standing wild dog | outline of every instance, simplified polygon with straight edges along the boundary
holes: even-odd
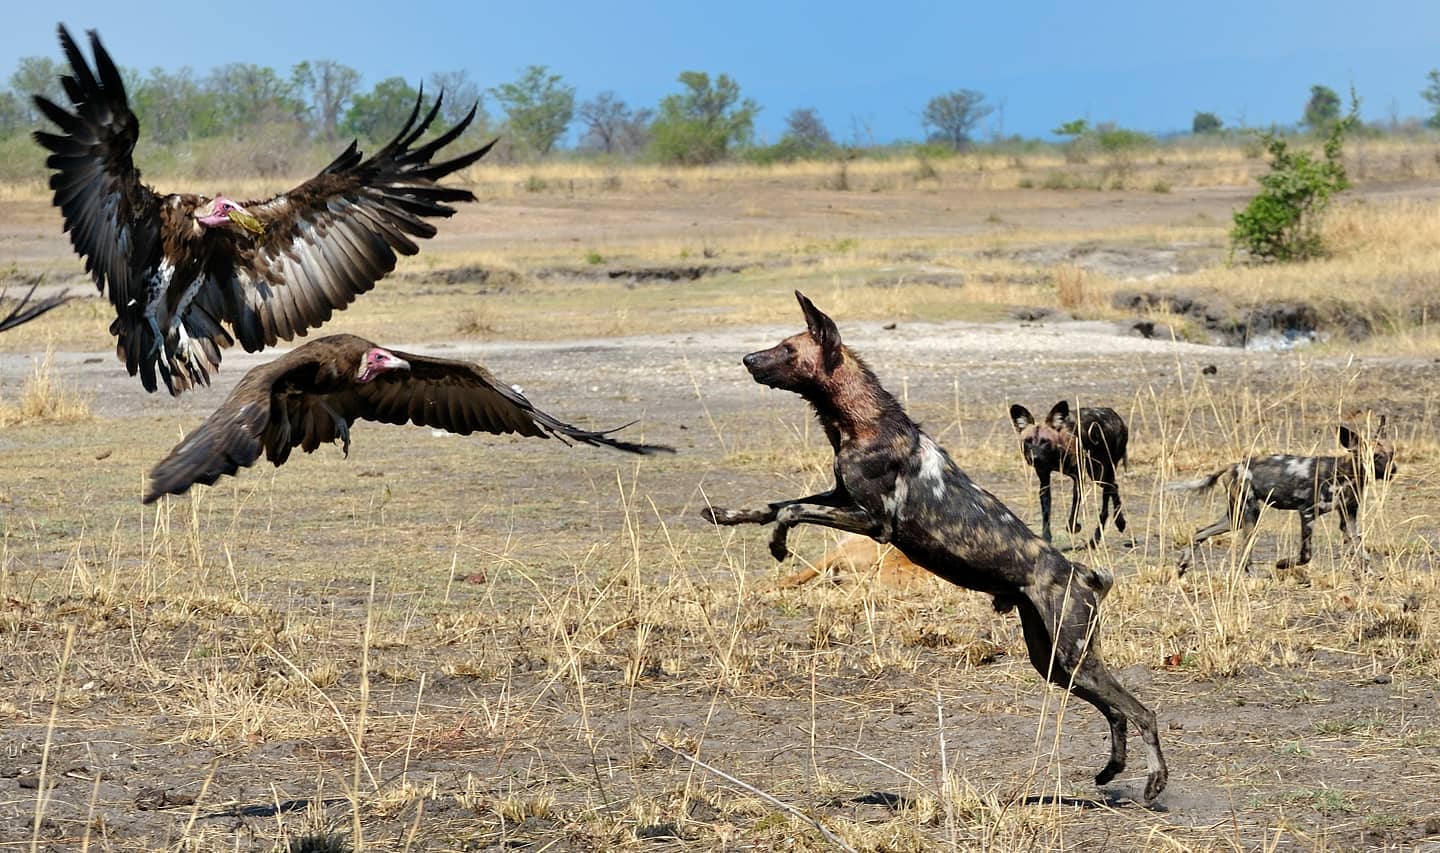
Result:
[[[1126,767],[1127,719],[1138,727],[1146,748],[1148,772],[1143,799],[1152,801],[1166,785],[1167,771],[1159,743],[1155,716],[1116,680],[1102,661],[1098,632],[1099,605],[1114,582],[1109,572],[1074,564],[1038,536],[995,497],[972,482],[930,436],[923,432],[859,357],[842,344],[836,324],[797,291],[808,328],[773,347],[744,356],[743,363],[758,383],[799,394],[812,406],[834,450],[835,485],[826,492],[748,510],[705,509],[704,518],[719,525],[776,523],[769,550],[778,561],[788,556],[787,535],[792,526],[809,523],[865,535],[894,546],[921,567],[959,586],[991,594],[998,612],[1018,609],[1030,661],[1042,676],[1097,707],[1110,723],[1110,759],[1095,779],[1105,785]]]
[[[1204,490],[1223,482],[1227,487],[1229,506],[1225,517],[1197,531],[1179,560],[1178,570],[1182,576],[1192,563],[1197,545],[1210,538],[1240,528],[1249,538],[1259,518],[1262,504],[1299,513],[1301,539],[1299,557],[1278,559],[1277,569],[1306,565],[1311,559],[1311,539],[1315,518],[1338,508],[1342,534],[1347,542],[1353,539],[1363,560],[1364,551],[1357,519],[1361,497],[1369,479],[1390,479],[1396,471],[1393,445],[1383,437],[1384,420],[1381,416],[1374,441],[1363,441],[1358,433],[1343,425],[1338,432],[1340,444],[1351,452],[1347,456],[1319,457],[1276,455],[1247,459],[1195,480],[1168,484],[1170,490]]]
[[[1024,406],[1012,405],[1009,411],[1012,421],[1021,438],[1024,458],[1035,471],[1039,480],[1039,497],[1042,514],[1042,535],[1046,542],[1052,541],[1050,475],[1057,470],[1072,480],[1072,499],[1067,528],[1072,533],[1079,533],[1080,477],[1082,463],[1087,478],[1100,486],[1102,491],[1098,525],[1090,542],[1092,546],[1099,543],[1113,501],[1116,531],[1125,532],[1126,526],[1116,475],[1117,466],[1127,459],[1128,428],[1116,410],[1106,407],[1081,407],[1078,422],[1067,401],[1061,400],[1051,409],[1044,422],[1038,422]]]

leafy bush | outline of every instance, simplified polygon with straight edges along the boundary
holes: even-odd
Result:
[[[805,160],[821,160],[832,159],[839,155],[841,149],[832,143],[819,144],[790,136],[784,136],[776,144],[767,146],[753,146],[744,150],[744,157],[747,161],[762,165]]]
[[[1095,132],[1097,144],[1102,151],[1109,153],[1129,151],[1153,146],[1156,141],[1151,135],[1139,131],[1103,124],[1096,128]]]
[[[1270,156],[1270,172],[1260,177],[1261,191],[1245,209],[1235,214],[1231,246],[1243,248],[1251,257],[1264,261],[1288,261],[1308,259],[1323,254],[1324,248],[1319,231],[1320,219],[1332,195],[1349,188],[1350,184],[1341,158],[1344,135],[1358,122],[1358,101],[1352,93],[1352,109],[1346,117],[1334,123],[1324,145],[1322,161],[1303,151],[1292,151],[1285,139],[1269,131],[1260,134],[1259,139]]]
[[[754,119],[760,108],[749,98],[741,98],[738,84],[727,75],[721,74],[712,80],[706,72],[683,71],[678,80],[685,88],[684,92],[667,96],[660,102],[658,114],[651,126],[651,152],[661,162],[689,165],[709,164],[724,159],[733,147],[742,145],[751,138]]]

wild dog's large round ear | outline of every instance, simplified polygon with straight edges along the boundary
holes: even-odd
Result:
[[[796,290],[795,294],[805,316],[808,331],[820,346],[823,354],[825,370],[832,371],[843,362],[842,344],[838,328],[832,319],[821,311],[800,291]]]
[[[1035,419],[1026,407],[1018,404],[1015,404],[1010,407],[1010,416],[1017,432],[1022,432],[1035,423]]]
[[[1342,425],[1338,429],[1338,436],[1340,444],[1345,448],[1353,450],[1359,446],[1360,440],[1358,435],[1347,427]]]
[[[1074,421],[1067,400],[1061,400],[1054,405],[1047,416],[1046,422],[1054,429],[1061,430],[1068,426],[1073,427]]]

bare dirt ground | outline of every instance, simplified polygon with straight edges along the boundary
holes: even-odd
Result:
[[[1125,322],[927,322],[871,283],[924,268],[929,259],[879,258],[859,273],[803,253],[772,270],[776,233],[807,245],[837,239],[926,241],[1002,228],[1041,270],[1057,252],[1056,228],[1131,234],[1112,259],[1191,250],[1133,236],[1135,228],[1225,219],[1244,193],[820,193],[759,186],[694,194],[496,200],[466,209],[420,257],[322,330],[364,332],[396,347],[480,360],[555,415],[591,427],[641,420],[626,432],[680,451],[638,461],[593,449],[360,424],[349,460],[331,447],[143,511],[137,500],[148,467],[216,405],[247,367],[271,357],[229,353],[214,387],[177,400],[145,394],[109,354],[104,304],[87,297],[55,319],[50,374],[89,403],[90,415],[0,428],[0,849],[295,850],[315,835],[370,850],[831,849],[803,812],[855,849],[1408,849],[1440,841],[1440,624],[1435,617],[1440,458],[1432,427],[1440,402],[1434,355],[1255,352],[1139,338]],[[746,505],[827,485],[828,451],[799,399],[752,384],[738,358],[801,326],[789,288],[796,280],[827,295],[843,334],[969,473],[1039,527],[1034,491],[1005,412],[1012,401],[1043,411],[1057,399],[1115,406],[1132,424],[1131,466],[1121,483],[1132,528],[1079,559],[1108,566],[1121,578],[1107,604],[1105,652],[1123,681],[1160,714],[1172,785],[1152,809],[1136,804],[1144,760],[1099,792],[1091,780],[1107,753],[1106,725],[1092,708],[1044,687],[1026,661],[1017,624],[978,595],[934,582],[894,591],[852,577],[781,591],[760,529],[716,530],[697,519],[704,504]],[[1292,515],[1267,513],[1252,551],[1219,543],[1184,581],[1174,577],[1175,545],[1221,510],[1219,496],[1176,499],[1160,487],[1256,450],[1332,453],[1338,415],[1353,406],[1385,409],[1397,425],[1402,475],[1367,498],[1368,565],[1341,543],[1333,515],[1318,523],[1315,564],[1283,575],[1267,568],[1296,545]],[[690,245],[763,266],[697,282],[484,281],[436,274],[506,258],[513,268],[583,267],[585,250],[644,263]],[[0,258],[16,282],[42,272],[61,285],[78,268],[48,206],[0,203]],[[0,401],[18,398],[44,352],[44,337],[0,341]],[[814,530],[793,539],[802,558],[816,559],[833,539]],[[583,334],[529,317],[520,302],[542,303]],[[922,291],[953,317],[966,288]],[[1371,191],[1433,199],[1437,187],[1417,184]],[[689,293],[729,319],[679,312]],[[615,299],[635,312],[606,334]]]

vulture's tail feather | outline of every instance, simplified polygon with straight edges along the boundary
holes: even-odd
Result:
[[[628,442],[609,437],[614,433],[633,425],[633,421],[612,429],[596,431],[582,429],[558,420],[539,410],[534,410],[535,420],[556,437],[568,443],[573,442],[600,447],[608,447],[625,452],[643,455],[652,455],[658,453],[676,453],[675,449],[671,446]]]

